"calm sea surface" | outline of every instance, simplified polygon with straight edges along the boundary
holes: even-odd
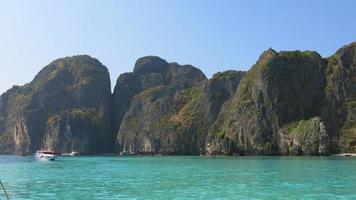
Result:
[[[37,161],[32,157],[0,156],[0,178],[7,189],[11,199],[99,199],[356,199],[356,158],[318,157],[217,157],[208,159],[196,156],[139,157],[116,157],[112,156],[82,157],[58,157],[56,161],[52,162]],[[0,199],[5,199],[1,190]]]

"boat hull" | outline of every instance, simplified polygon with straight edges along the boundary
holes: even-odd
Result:
[[[37,160],[50,161],[54,161],[56,158],[56,156],[54,155],[38,154],[36,154],[35,157]]]

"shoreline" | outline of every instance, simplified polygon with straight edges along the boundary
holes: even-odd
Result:
[[[356,153],[342,153],[326,155],[276,155],[278,154],[271,155],[265,154],[267,155],[237,155],[219,154],[215,155],[183,154],[143,154],[125,155],[121,155],[117,153],[104,153],[102,154],[81,154],[72,156],[70,155],[55,155],[58,157],[107,157],[105,156],[112,157],[168,157],[185,156],[206,157],[204,158],[225,157],[356,157]],[[23,157],[34,156],[34,154],[21,155],[15,154],[0,154],[0,156],[14,156]]]

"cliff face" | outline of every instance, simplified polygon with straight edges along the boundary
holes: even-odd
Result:
[[[70,152],[74,150],[84,153],[111,152],[113,148],[112,137],[110,130],[110,106],[111,102],[110,79],[107,69],[98,61],[88,56],[76,56],[56,60],[41,70],[31,83],[25,85],[20,87],[14,87],[1,96],[0,105],[1,120],[0,125],[0,152],[7,153],[27,154],[41,148],[47,148],[55,150],[57,153]]]
[[[342,48],[334,55],[328,58],[322,58],[318,53],[310,51],[288,51],[277,52],[271,49],[264,52],[254,66],[247,73],[231,71],[216,74],[210,79],[185,87],[177,88],[177,85],[168,84],[167,80],[155,77],[156,83],[148,81],[146,89],[139,89],[135,92],[122,92],[128,94],[132,93],[131,100],[127,99],[130,104],[126,109],[124,120],[119,125],[118,143],[123,151],[147,152],[195,154],[199,153],[220,154],[231,154],[235,153],[250,155],[261,154],[276,155],[326,155],[337,152],[355,151],[355,130],[354,91],[355,44],[351,44]],[[143,62],[148,69],[136,64],[134,73],[129,76],[136,77],[136,68],[146,75],[152,73],[149,69],[166,75],[168,63],[150,62],[138,60],[137,64]],[[122,84],[126,74],[119,78]],[[137,84],[137,79],[131,79]],[[167,87],[175,89],[169,91]]]
[[[339,152],[356,152],[356,42],[345,46],[328,58],[322,58],[318,53],[310,51],[285,51],[277,52],[271,49],[264,52],[253,67],[248,72],[232,71],[219,72],[209,79],[198,69],[190,65],[180,65],[176,63],[169,63],[159,57],[149,56],[138,59],[132,72],[121,74],[117,80],[113,94],[110,93],[110,82],[107,70],[100,62],[88,56],[78,56],[56,60],[44,68],[30,84],[14,87],[2,95],[0,101],[0,153],[26,154],[42,147],[64,152],[75,150],[85,153],[93,153],[125,151],[148,153],[181,154],[235,154],[254,155],[258,154],[277,155],[326,155]]]
[[[207,80],[202,72],[192,66],[182,66],[175,63],[168,63],[156,57],[147,57],[139,59],[136,63],[133,74],[124,74],[120,76],[114,94],[114,101],[121,102],[115,104],[118,113],[126,109],[125,115],[113,121],[119,122],[119,126],[117,142],[119,150],[149,153],[184,154],[198,154],[206,151],[206,143],[210,138],[209,131],[217,119],[222,106],[232,97],[241,78],[244,74],[244,72],[229,71],[221,73],[215,74],[212,79]],[[136,88],[129,88],[124,79],[130,76],[130,83],[135,83]],[[131,94],[129,99],[123,94]],[[153,66],[158,64],[158,68]]]
[[[197,151],[196,143],[190,140],[195,136],[189,136],[190,133],[175,132],[163,127],[168,116],[176,112],[177,108],[182,106],[185,102],[180,98],[179,94],[200,84],[206,79],[204,74],[195,67],[188,65],[181,66],[176,63],[169,63],[157,57],[150,56],[138,59],[136,62],[133,73],[124,74],[119,77],[113,94],[114,102],[114,130],[118,133],[117,142],[117,149],[125,151],[132,151],[176,153],[192,153]]]
[[[234,142],[238,151],[249,154],[275,154],[280,152],[279,145],[280,140],[278,132],[283,125],[303,119],[308,119],[319,115],[321,103],[322,103],[324,82],[323,73],[323,60],[316,52],[282,52],[278,53],[271,49],[263,53],[257,62],[241,81],[229,107],[229,111],[223,123],[222,130],[225,136]]]
[[[356,152],[356,43],[352,43],[352,44],[345,46],[338,51],[333,56],[329,57],[325,72],[325,75],[328,81],[325,90],[325,94],[326,98],[325,107],[322,114],[323,118],[327,121],[328,128],[335,133],[332,138],[332,147],[336,147],[343,152]]]
[[[224,120],[224,118],[228,112],[228,108],[239,84],[241,80],[245,75],[245,72],[237,71],[228,71],[217,73],[203,85],[201,98],[197,101],[194,107],[199,108],[200,112],[193,121],[200,123],[196,125],[198,127],[200,138],[199,145],[200,143],[200,152],[203,153],[216,154],[214,153],[225,154],[229,154],[233,152],[232,141],[225,137],[221,129],[221,125]]]

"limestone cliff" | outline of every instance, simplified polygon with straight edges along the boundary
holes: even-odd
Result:
[[[279,140],[278,131],[282,125],[302,119],[309,119],[319,114],[323,96],[323,89],[325,82],[323,75],[323,60],[320,55],[314,52],[302,52],[298,51],[290,52],[278,52],[270,49],[263,53],[257,62],[241,81],[234,97],[228,109],[229,111],[224,120],[221,130],[226,137],[233,141],[236,148],[246,154],[279,154]]]
[[[345,46],[339,50],[332,56],[327,59],[327,65],[325,68],[325,75],[327,80],[327,84],[325,88],[325,106],[322,113],[322,117],[326,120],[326,127],[333,133],[331,146],[333,151],[350,152],[356,152],[356,43],[352,43]]]
[[[54,149],[57,153],[70,152],[73,150],[85,153],[111,152],[113,149],[113,141],[110,129],[111,124],[110,111],[111,102],[110,79],[107,69],[99,61],[88,56],[76,56],[59,59],[54,61],[40,71],[31,83],[21,86],[16,86],[1,95],[0,104],[0,153],[8,153],[27,154],[41,148]]]
[[[167,77],[171,77],[170,72],[170,64],[156,57],[141,58],[137,62],[133,73],[120,75],[114,96],[117,107],[116,129],[118,133],[117,142],[121,150],[181,154],[195,154],[199,153],[220,154],[234,154],[253,155],[258,154],[271,155],[326,155],[337,152],[355,151],[355,128],[354,124],[355,116],[354,106],[355,96],[354,72],[355,62],[355,44],[351,44],[342,48],[334,55],[328,58],[322,58],[318,53],[310,51],[285,51],[277,52],[272,49],[265,51],[253,67],[247,72],[241,72],[229,71],[215,74],[210,80],[199,80],[188,86],[179,86],[171,83]]]
[[[137,60],[132,72],[121,74],[118,78],[112,95],[110,89],[110,79],[107,69],[97,60],[88,56],[76,56],[59,59],[54,61],[40,71],[33,81],[23,86],[15,86],[0,96],[0,153],[28,154],[40,148],[54,149],[57,153],[68,152],[75,150],[84,153],[96,153],[124,151],[129,152],[176,154],[194,154],[289,155],[327,155],[340,152],[356,152],[356,42],[343,47],[330,57],[322,58],[318,53],[311,51],[277,51],[269,49],[262,53],[257,62],[246,72],[232,70],[216,73],[209,79],[195,66],[170,63],[156,56],[146,56]]]
[[[180,65],[176,63],[168,63],[164,60],[160,58],[152,56],[137,59],[133,73],[124,74],[119,77],[113,94],[114,102],[114,129],[118,133],[117,142],[117,149],[125,151],[131,151],[177,153],[185,154],[188,153],[197,153],[197,147],[194,138],[195,133],[182,133],[178,131],[173,131],[165,127],[167,118],[186,102],[179,97],[181,93],[199,85],[206,79],[204,74],[198,69],[189,65]]]

